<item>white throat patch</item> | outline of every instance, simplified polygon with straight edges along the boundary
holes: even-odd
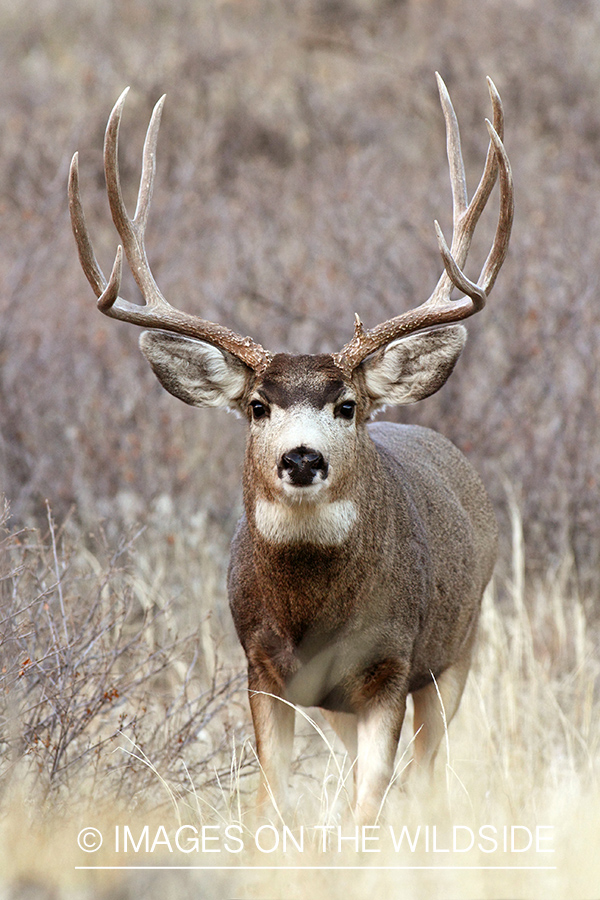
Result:
[[[268,541],[280,544],[303,543],[321,546],[338,546],[345,541],[357,520],[357,508],[352,500],[340,500],[327,503],[290,505],[259,499],[256,504],[255,519],[256,526],[261,535]]]

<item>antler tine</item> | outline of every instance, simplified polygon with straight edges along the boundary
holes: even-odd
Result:
[[[110,115],[105,136],[104,161],[107,189],[112,218],[121,239],[108,283],[101,270],[94,254],[84,215],[80,192],[77,154],[73,156],[69,180],[69,204],[73,231],[77,243],[81,265],[98,299],[98,308],[110,317],[149,328],[161,329],[188,337],[204,340],[231,353],[255,371],[260,372],[268,366],[272,355],[249,337],[244,337],[219,324],[177,310],[166,301],[155,282],[146,255],[144,239],[154,182],[157,140],[164,97],[155,105],[144,143],[142,170],[135,214],[132,219],[128,216],[122,195],[118,163],[118,134],[128,88],[119,97]],[[144,299],[144,305],[133,304],[119,296],[121,281],[123,248],[130,267]]]
[[[474,222],[466,221],[464,227],[474,229],[486,205],[496,180],[497,174],[497,156],[495,146],[491,140],[488,149],[484,169],[478,186],[469,205],[468,215],[465,219],[472,217]],[[502,142],[504,136],[504,115],[500,96],[492,80],[488,76],[487,80],[493,112],[493,127]],[[464,259],[459,265],[464,265]]]
[[[101,296],[107,284],[106,280],[97,262],[90,239],[81,200],[79,181],[78,152],[73,155],[70,167],[68,187],[69,206],[72,228],[76,240],[81,266],[97,298]]]
[[[449,166],[453,205],[453,220],[455,225],[468,206],[468,196],[458,121],[446,86],[438,71],[436,77],[440,99],[446,125],[447,145],[447,154]]]
[[[162,307],[168,310],[172,309],[160,291],[151,272],[147,259],[144,245],[145,231],[154,182],[157,138],[165,95],[161,97],[154,108],[144,144],[142,170],[135,214],[133,220],[128,216],[122,194],[118,161],[118,139],[124,104],[130,88],[126,88],[119,98],[112,111],[108,121],[105,137],[104,152],[104,164],[108,198],[114,224],[121,238],[129,265],[148,307]]]
[[[440,226],[436,219],[434,225],[438,242],[438,246],[445,266],[445,273],[450,280],[452,284],[472,299],[475,307],[474,311],[478,311],[483,308],[486,302],[486,294],[479,286],[466,277],[458,265],[446,241]],[[433,301],[429,300],[422,307],[429,305],[433,308],[437,304]]]
[[[141,233],[145,232],[149,209],[152,198],[156,168],[156,148],[161,120],[166,94],[163,94],[154,107],[144,143],[141,178],[137,204],[133,220],[138,223]]]
[[[499,162],[500,176],[500,191],[501,195],[499,219],[492,248],[484,265],[479,281],[482,289],[486,295],[491,291],[507,254],[514,215],[514,198],[511,165],[500,135],[490,122],[486,119],[486,125]]]
[[[439,91],[446,122],[448,154],[453,200],[453,234],[450,252],[456,265],[448,267],[444,250],[446,243],[440,243],[439,223],[435,223],[439,246],[445,265],[445,270],[427,303],[432,305],[445,302],[453,286],[472,296],[466,285],[474,284],[462,274],[460,279],[455,278],[457,268],[464,266],[470,249],[473,234],[496,181],[498,171],[497,150],[494,142],[490,140],[484,168],[479,184],[470,202],[468,200],[458,125],[452,104],[446,87],[440,75],[436,73]],[[498,135],[503,135],[504,125],[503,111],[500,97],[491,79],[487,78],[492,105],[494,124]],[[460,189],[464,203],[457,203],[454,198]],[[458,177],[457,173],[462,176],[460,187],[455,183]],[[476,292],[475,303],[480,304],[480,299]]]
[[[334,357],[335,362],[346,374],[350,374],[364,359],[393,340],[427,328],[459,322],[483,308],[507,253],[514,212],[512,175],[509,162],[502,140],[504,129],[504,117],[500,97],[492,81],[488,77],[488,85],[493,112],[493,125],[486,119],[490,140],[483,173],[470,203],[468,198],[458,123],[446,86],[440,76],[436,74],[447,134],[447,151],[453,201],[453,235],[451,247],[448,247],[438,222],[434,223],[444,266],[444,271],[428,300],[419,306],[366,331],[357,316],[353,338]],[[500,213],[493,245],[477,282],[469,280],[462,270],[467,258],[475,228],[485,207],[498,176],[500,171]],[[450,300],[454,286],[467,295],[456,301]]]
[[[486,119],[486,124],[490,137],[490,151],[494,153],[495,166],[487,166],[477,191],[467,209],[459,230],[459,247],[462,253],[454,253],[448,248],[437,220],[435,224],[438,243],[445,267],[445,274],[440,280],[427,304],[434,305],[438,304],[440,295],[447,303],[452,286],[456,287],[472,299],[474,304],[473,312],[479,311],[485,304],[488,295],[492,288],[507,253],[514,212],[514,200],[511,169],[507,154],[501,139],[493,125]],[[459,260],[467,256],[474,230],[496,180],[498,167],[500,171],[500,205],[499,218],[492,248],[483,267],[477,283],[470,281],[461,270]],[[445,276],[450,283],[445,282]]]

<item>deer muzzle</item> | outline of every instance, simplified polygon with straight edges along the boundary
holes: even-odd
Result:
[[[318,480],[326,480],[328,472],[328,464],[320,452],[304,446],[300,446],[288,451],[282,455],[278,465],[278,475],[280,479],[296,487],[303,487],[312,485]]]

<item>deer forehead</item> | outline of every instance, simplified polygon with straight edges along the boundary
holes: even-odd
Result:
[[[351,386],[344,379],[340,371],[333,363],[331,356],[290,356],[280,353],[254,387],[251,397],[267,404],[269,408],[269,418],[256,424],[255,435],[258,444],[267,444],[274,452],[283,452],[302,445],[331,452],[333,446],[340,441],[336,436],[341,431],[347,431],[349,423],[334,416],[335,405],[355,396]]]
[[[305,355],[296,356],[281,353],[276,355],[255,386],[255,390],[259,397],[284,409],[302,404],[318,410],[324,408],[327,404],[336,402],[348,388],[341,371],[335,364],[331,355]]]

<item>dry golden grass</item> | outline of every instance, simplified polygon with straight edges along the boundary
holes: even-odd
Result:
[[[76,586],[105,594],[113,620],[120,608],[117,596],[134,582],[138,597],[151,597],[153,589],[134,566],[122,565],[90,574],[88,551],[65,567],[64,537],[50,531],[45,541],[20,535],[2,585],[22,583],[26,567],[41,578],[48,565],[56,579],[42,591],[49,632],[30,603],[19,617],[15,606],[10,641],[22,641],[13,659],[22,669],[4,672],[3,721],[13,735],[1,774],[3,819],[0,831],[0,871],[6,896],[19,896],[28,884],[34,896],[169,896],[304,897],[308,896],[361,897],[371,890],[393,897],[592,898],[600,875],[597,855],[600,748],[597,637],[582,599],[566,594],[567,576],[525,588],[521,522],[513,505],[513,571],[506,585],[494,584],[485,596],[478,652],[461,708],[439,753],[434,783],[424,785],[410,768],[410,714],[398,756],[398,783],[391,786],[380,827],[357,836],[349,805],[351,769],[317,712],[300,711],[292,787],[295,811],[287,833],[281,820],[255,821],[251,796],[258,776],[243,691],[231,668],[241,671],[241,653],[228,650],[229,674],[190,670],[187,641],[165,644],[166,631],[158,616],[140,620],[127,609],[126,648],[112,621],[111,638],[86,674],[85,701],[76,690],[82,674],[77,641],[62,639],[79,621],[82,648],[102,643],[105,622],[71,607],[82,602]],[[46,669],[44,682],[34,677],[45,661],[25,664],[24,653],[36,634],[37,643],[55,640],[64,665]],[[80,830],[99,828],[105,841],[98,853],[85,853],[76,844]],[[55,710],[48,686],[60,674],[69,711]],[[98,683],[109,697],[119,691],[118,709],[112,699],[90,711]],[[46,722],[48,740],[32,736],[32,723]],[[314,826],[330,826],[328,844],[324,852],[323,831]],[[169,610],[172,633],[177,629],[177,611]],[[81,726],[77,714],[86,702],[88,714]],[[403,828],[407,830],[400,851],[394,850]],[[63,742],[61,763],[56,760],[60,737]],[[532,833],[534,846],[520,853]],[[85,866],[117,867],[85,872]],[[517,850],[511,853],[511,825]],[[195,850],[192,838],[206,841]]]

